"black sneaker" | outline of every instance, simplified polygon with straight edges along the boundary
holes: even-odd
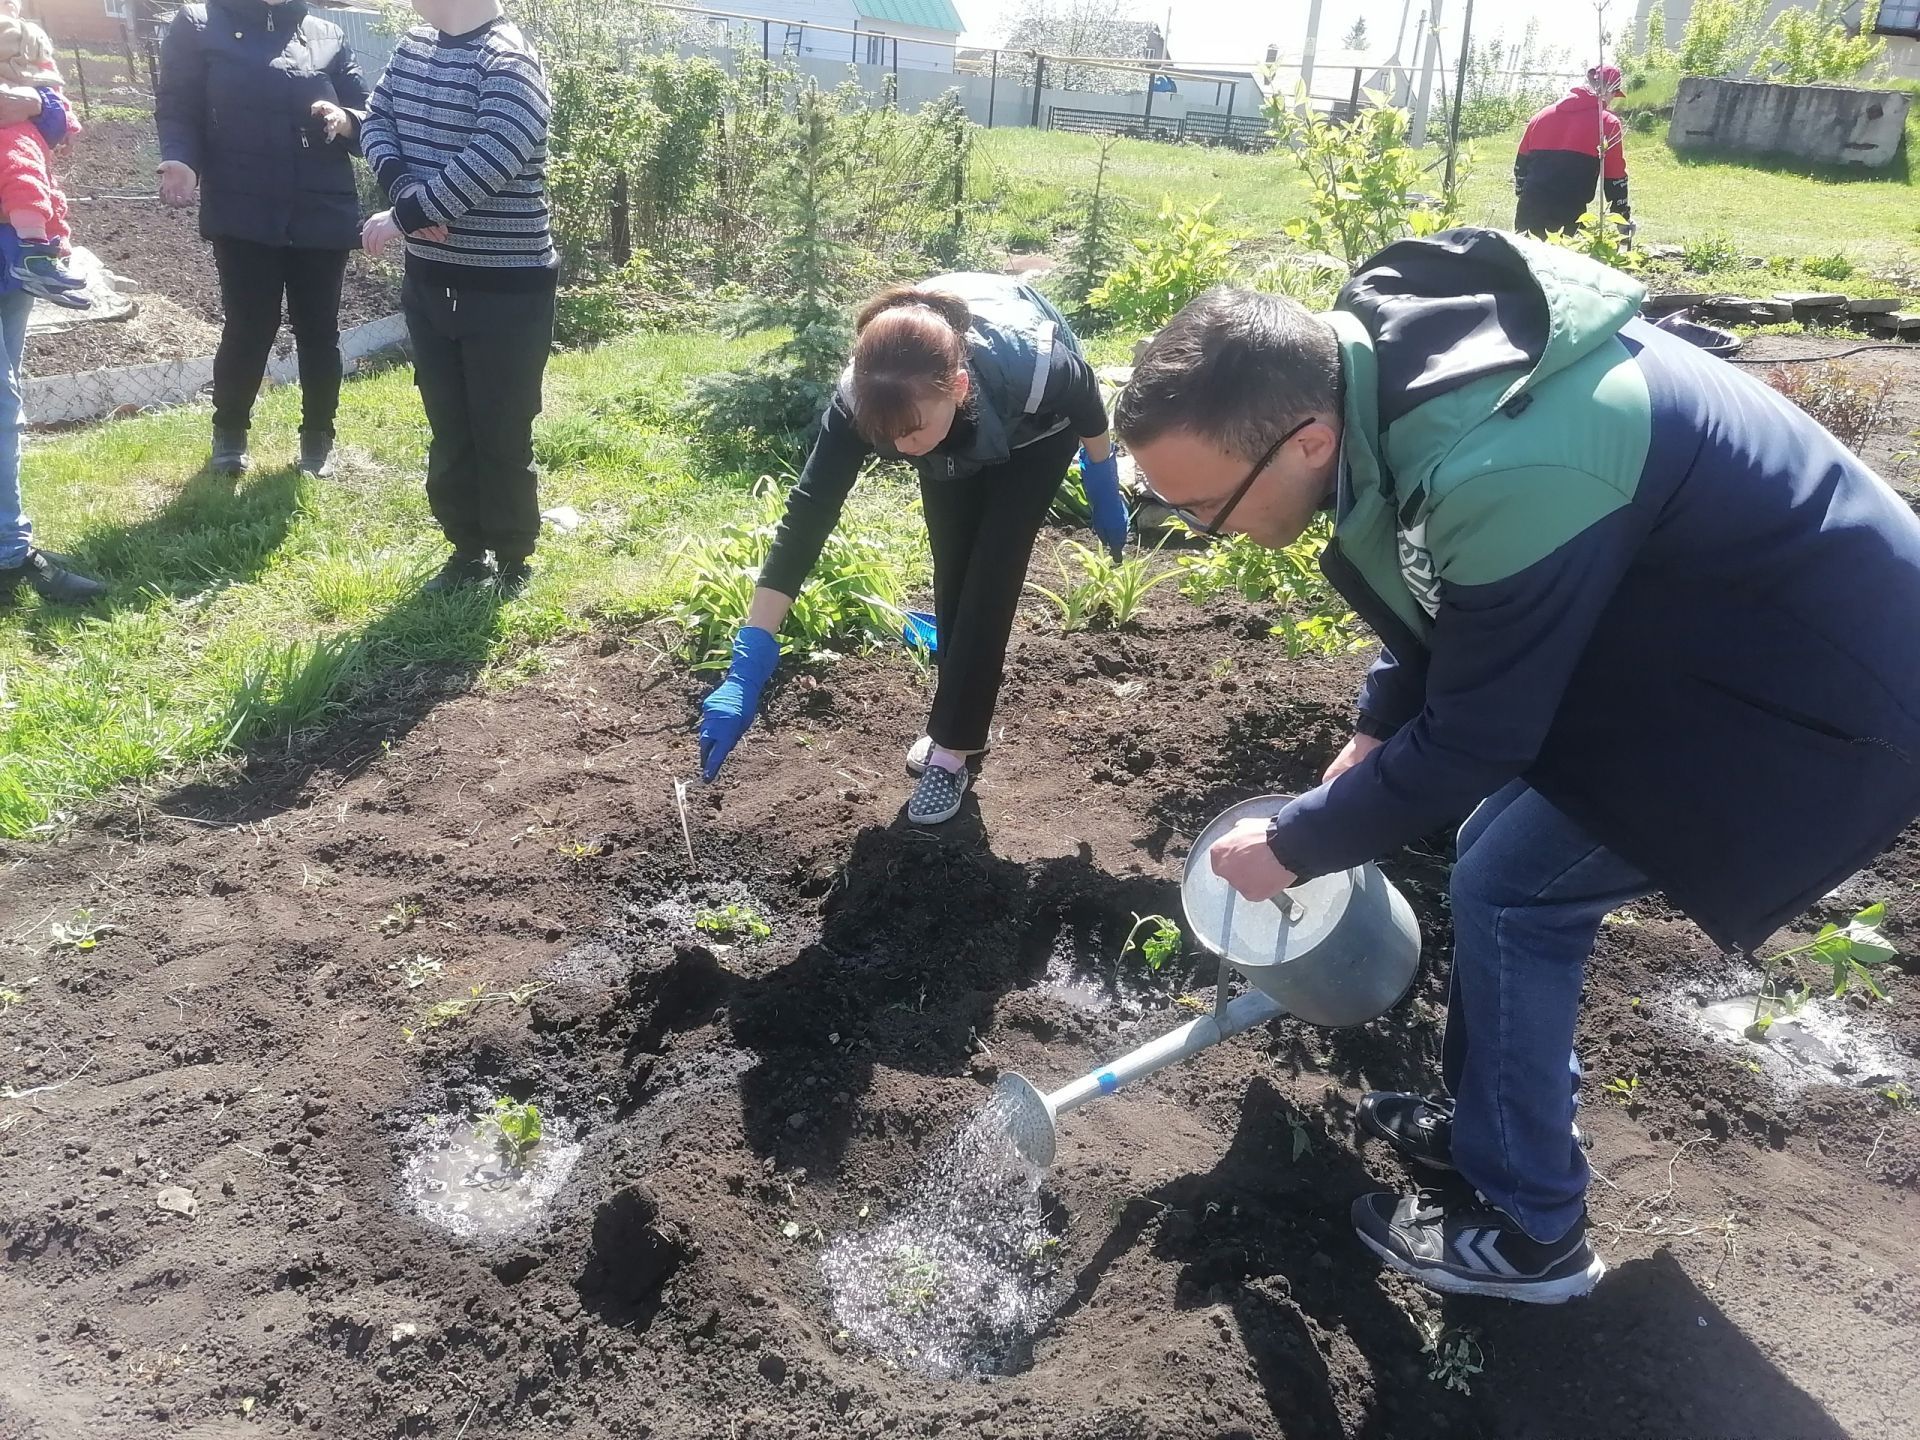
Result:
[[[921,776],[908,802],[906,813],[909,822],[919,825],[935,825],[949,820],[960,810],[969,782],[967,770],[954,771],[938,764],[929,764]]]
[[[216,427],[213,432],[213,442],[207,465],[208,469],[218,474],[237,476],[244,475],[250,466],[248,447],[249,432],[245,429],[225,429]]]
[[[26,584],[49,603],[74,604],[87,603],[105,594],[107,587],[99,581],[64,566],[39,549],[30,549],[21,564],[0,569],[0,604],[9,603],[16,597],[19,585]]]
[[[297,465],[300,472],[316,478],[328,478],[331,473],[331,459],[335,436],[325,431],[312,431],[303,429],[299,433],[299,451]]]
[[[1360,1239],[1390,1267],[1439,1292],[1497,1297],[1537,1304],[1556,1304],[1588,1294],[1607,1269],[1588,1241],[1585,1214],[1566,1235],[1549,1244],[1532,1240],[1504,1213],[1470,1192],[1426,1189],[1411,1197],[1377,1192],[1355,1200],[1351,1216]]]
[[[504,599],[513,599],[519,597],[531,582],[532,574],[530,563],[524,558],[514,559],[498,558],[493,583],[498,594]]]
[[[1410,1162],[1435,1170],[1452,1171],[1451,1136],[1453,1101],[1449,1098],[1429,1097],[1407,1092],[1367,1092],[1358,1106],[1357,1123],[1360,1129],[1390,1145],[1401,1156]]]
[[[456,549],[435,576],[424,583],[421,593],[444,593],[485,584],[493,577],[493,571],[484,552]]]

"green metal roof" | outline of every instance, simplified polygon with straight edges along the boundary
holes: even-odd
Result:
[[[861,17],[933,30],[960,33],[965,27],[951,0],[854,0],[855,9]]]

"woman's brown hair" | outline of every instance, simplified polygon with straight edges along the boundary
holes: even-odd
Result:
[[[885,291],[868,302],[857,317],[849,400],[857,429],[870,443],[881,444],[911,433],[920,425],[920,407],[935,396],[954,400],[955,376],[965,366],[971,313],[965,302],[950,293],[901,285]]]

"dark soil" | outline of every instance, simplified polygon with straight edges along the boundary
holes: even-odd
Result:
[[[904,824],[902,754],[924,711],[923,684],[900,656],[850,659],[784,679],[719,785],[692,793],[690,866],[673,802],[673,777],[693,774],[695,685],[641,644],[606,637],[505,693],[468,693],[465,673],[403,673],[309,746],[96,820],[61,844],[0,850],[0,978],[27,998],[0,1016],[0,1088],[54,1087],[0,1104],[0,1434],[30,1440],[256,1433],[337,1436],[805,1437],[1381,1437],[1754,1437],[1907,1440],[1920,1373],[1920,1110],[1842,1085],[1785,1094],[1691,1028],[1692,995],[1724,987],[1731,966],[1691,925],[1652,902],[1603,933],[1582,1022],[1599,1241],[1613,1271],[1589,1300],[1557,1309],[1436,1300],[1380,1270],[1346,1225],[1351,1198],[1410,1178],[1350,1123],[1362,1089],[1432,1083],[1448,952],[1444,835],[1389,861],[1428,939],[1416,993],[1378,1023],[1332,1034],[1282,1020],[1072,1115],[1049,1184],[1069,1292],[1022,1374],[939,1380],[883,1367],[835,1334],[818,1275],[819,1242],[902,1199],[915,1166],[1009,1068],[1054,1085],[1172,1025],[1211,972],[1190,957],[1162,978],[1115,983],[1114,962],[1134,912],[1172,911],[1187,841],[1238,797],[1309,784],[1343,737],[1362,661],[1287,663],[1260,618],[1234,604],[1198,611],[1165,590],[1130,634],[1017,634],[994,755],[960,819],[931,833]],[[538,1233],[494,1246],[449,1240],[409,1212],[396,1182],[415,1120],[499,1092],[530,1098],[578,1125],[586,1151]],[[1920,834],[1910,834],[1857,887],[1889,902],[1893,938],[1920,947]],[[704,943],[657,907],[747,896],[774,933],[730,948]],[[1472,1334],[1485,1361],[1464,1395],[1430,1378],[1421,1318]],[[1880,1019],[1907,1064],[1920,1059],[1914,966],[1901,961]],[[548,988],[406,1039],[433,1001],[543,981]],[[48,950],[48,926],[83,905],[118,928],[90,951]],[[199,1201],[193,1218],[155,1208],[156,1192],[180,1184]],[[397,966],[424,953],[445,971],[411,991]],[[1631,1109],[1599,1093],[1612,1077],[1639,1078]]]
[[[136,314],[124,320],[79,324],[61,333],[35,337],[26,356],[26,371],[34,377],[210,355],[223,315],[210,245],[199,237],[196,211],[171,209],[158,202],[155,172],[159,154],[151,119],[96,119],[56,162],[60,183],[68,196],[75,243],[92,249],[110,270],[133,281],[127,292],[137,301]],[[398,267],[393,261],[375,262],[357,253],[349,264],[340,312],[342,329],[396,312],[398,305]],[[122,107],[149,104],[144,90],[112,97]],[[280,347],[291,346],[291,336],[283,331]]]

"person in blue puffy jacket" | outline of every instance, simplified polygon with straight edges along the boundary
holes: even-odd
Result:
[[[724,682],[705,700],[699,733],[703,774],[711,781],[751,721],[780,654],[776,634],[866,461],[874,455],[910,461],[917,468],[933,560],[939,675],[926,733],[908,749],[907,767],[920,778],[906,809],[916,824],[938,824],[957,814],[989,735],[1009,638],[1035,539],[1078,449],[1094,528],[1109,552],[1121,552],[1129,526],[1096,379],[1066,321],[1046,299],[1011,277],[956,273],[884,292],[866,305],[857,319],[855,347],[770,550]]]

